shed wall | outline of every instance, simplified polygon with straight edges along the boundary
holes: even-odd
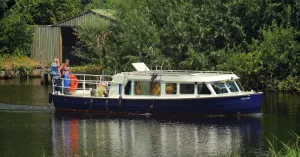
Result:
[[[52,61],[54,57],[55,58],[60,58],[58,59],[62,60],[62,55],[61,42],[62,44],[61,35],[61,31],[59,27],[41,26],[37,26],[35,29],[34,38],[32,46],[32,50],[31,57],[40,60],[41,62],[44,61]]]

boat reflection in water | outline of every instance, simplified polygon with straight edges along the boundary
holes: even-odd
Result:
[[[156,117],[113,117],[94,115],[69,115],[56,113],[53,123],[53,156],[72,156],[76,155],[83,156],[209,156],[213,155],[216,156],[225,155],[232,152],[235,152],[246,155],[261,155],[265,149],[263,143],[262,131],[259,117],[248,117],[244,118],[230,117],[209,117],[197,119],[191,119]]]

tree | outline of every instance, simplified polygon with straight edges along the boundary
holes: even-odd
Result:
[[[6,13],[4,18],[0,19],[0,53],[14,54],[29,55],[32,42],[33,38],[33,26],[30,26],[26,23],[30,23],[31,19],[31,17],[23,11],[22,11],[21,7],[19,3],[18,3],[14,6]]]
[[[106,66],[106,61],[109,45],[109,37],[110,33],[109,26],[109,22],[99,17],[95,17],[87,20],[80,26],[76,28],[75,29],[75,30],[78,35],[79,40],[76,44],[74,54],[79,57],[82,58],[87,61],[93,63],[101,64],[102,66]]]
[[[276,90],[279,88],[284,89],[280,83],[281,81],[285,84],[287,80],[291,82],[295,77],[297,81],[299,79],[296,77],[300,75],[300,43],[295,39],[299,34],[295,29],[291,28],[284,28],[283,26],[279,27],[274,23],[273,25],[265,29],[261,30],[261,40],[254,40],[252,45],[249,45],[248,49],[251,51],[247,53],[234,53],[228,58],[227,62],[218,65],[218,69],[223,70],[232,70],[239,74],[246,82],[249,87],[255,87],[258,89]]]
[[[53,10],[55,18],[55,21],[53,22],[58,22],[66,19],[77,15],[81,13],[82,11],[81,0],[53,0]]]

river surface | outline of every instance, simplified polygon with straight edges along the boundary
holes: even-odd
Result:
[[[39,78],[29,80],[0,80],[0,157],[14,156],[18,157],[25,156],[35,157],[46,156],[117,156],[134,156],[138,157],[145,156],[163,156],[167,157],[182,156],[224,156],[232,154],[238,154],[241,156],[262,156],[268,153],[268,143],[266,139],[270,140],[276,148],[280,147],[274,137],[284,142],[292,141],[296,140],[292,133],[300,134],[300,123],[296,120],[300,120],[300,95],[288,93],[266,93],[261,112],[264,114],[244,117],[182,117],[170,116],[166,117],[140,116],[114,116],[91,114],[80,114],[59,112],[55,112],[52,104],[48,104],[48,92],[51,91],[51,86],[41,86]]]

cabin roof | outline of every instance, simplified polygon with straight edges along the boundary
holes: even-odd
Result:
[[[233,73],[232,72],[218,71],[166,71],[158,71],[154,70],[156,71],[142,71],[144,72],[139,71],[129,72],[125,72],[119,73],[115,75],[114,80],[120,80],[124,81],[124,78],[128,80],[151,80],[152,76],[157,74],[157,76],[154,81],[158,81],[173,82],[211,82],[222,81],[239,79],[239,77]]]
[[[149,70],[145,63],[141,62],[137,63],[132,63],[132,64],[136,70],[137,71],[129,72],[124,72],[114,75],[114,82],[119,83],[120,83],[124,82],[124,80],[145,80],[150,81],[153,76],[155,76],[154,82],[155,81],[176,82],[211,82],[222,81],[238,79],[240,78],[232,72],[228,71],[204,71],[182,70]]]

